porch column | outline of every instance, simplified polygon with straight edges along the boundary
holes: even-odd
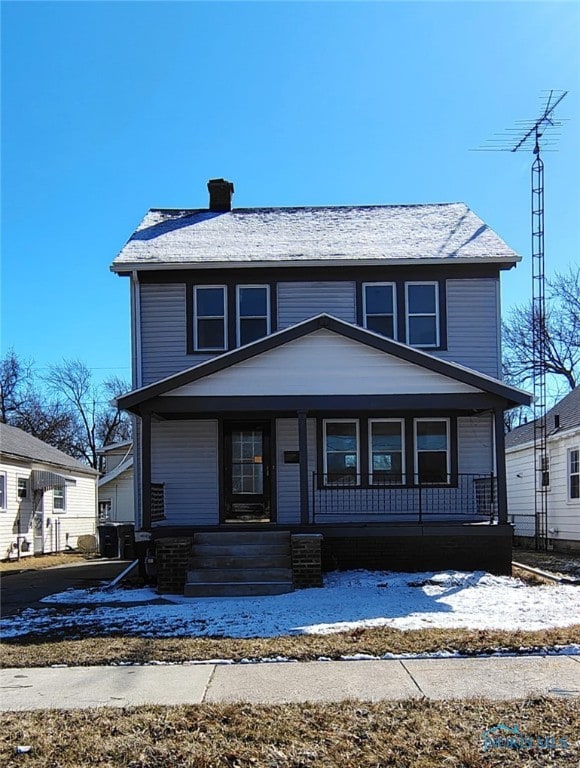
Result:
[[[141,437],[141,495],[142,517],[141,526],[143,530],[149,531],[151,528],[151,413],[143,413],[141,419],[142,434]]]
[[[308,449],[307,426],[307,411],[298,411],[299,461],[300,493],[300,506],[301,524],[306,525],[309,523],[309,501],[308,478]]]
[[[503,524],[507,523],[507,496],[506,477],[505,454],[505,427],[504,423],[503,410],[499,408],[494,408],[494,428],[497,482],[497,496],[498,518],[499,523]]]

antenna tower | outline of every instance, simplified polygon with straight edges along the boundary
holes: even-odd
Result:
[[[515,128],[510,129],[497,139],[492,140],[483,150],[517,152],[531,149],[535,155],[531,170],[532,289],[532,368],[534,403],[534,492],[535,546],[536,550],[546,550],[548,542],[548,516],[547,511],[549,475],[549,458],[547,448],[547,433],[546,402],[547,398],[546,369],[547,336],[546,329],[544,226],[544,164],[541,157],[541,150],[554,144],[554,129],[562,124],[553,119],[554,110],[568,92],[551,90],[545,94],[541,116],[534,121],[518,121]]]

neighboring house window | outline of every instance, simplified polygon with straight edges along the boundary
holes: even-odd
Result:
[[[369,483],[374,484],[401,484],[405,482],[404,437],[404,421],[400,419],[374,419],[369,421]]]
[[[396,339],[396,292],[394,283],[364,283],[363,287],[363,324],[365,328],[381,334],[389,338]]]
[[[414,423],[415,429],[415,473],[419,483],[446,483],[450,481],[449,419],[415,419]]]
[[[439,313],[438,284],[434,282],[410,282],[405,284],[406,302],[406,332],[407,342],[410,346],[425,347],[439,347]]]
[[[237,343],[239,347],[264,337],[270,333],[270,305],[269,286],[259,285],[239,285],[237,289]]]
[[[17,498],[21,500],[28,498],[28,478],[18,477],[17,480]]]
[[[194,286],[194,351],[222,351],[227,349],[227,313],[226,286]]]
[[[65,488],[61,487],[62,488],[53,488],[53,510],[56,512],[64,512],[66,503]]]
[[[0,475],[0,510],[6,510],[6,474],[2,472]]]
[[[111,500],[99,500],[99,521],[104,522],[109,521],[111,518],[112,504]]]
[[[572,500],[580,499],[580,449],[571,449],[568,451],[569,463],[569,498]]]
[[[542,487],[549,487],[550,483],[549,458],[548,454],[541,457],[541,483]]]
[[[325,420],[323,424],[323,430],[324,452],[323,457],[324,485],[351,485],[358,484],[359,478],[360,457],[359,450],[359,424],[357,420],[340,420]]]

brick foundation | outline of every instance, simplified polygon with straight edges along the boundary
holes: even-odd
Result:
[[[291,539],[291,546],[293,577],[294,587],[297,589],[317,587],[323,587],[322,574],[322,558],[321,554],[323,537],[319,534],[292,534]]]
[[[192,538],[160,538],[155,543],[156,552],[157,586],[159,593],[166,593],[183,594],[186,577],[187,564],[190,557],[193,540]]]

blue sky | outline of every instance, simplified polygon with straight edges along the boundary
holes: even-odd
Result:
[[[35,359],[39,370],[64,358],[82,358],[100,379],[110,373],[129,377],[129,282],[108,272],[110,263],[149,207],[207,207],[206,180],[222,175],[235,183],[234,206],[377,204],[464,201],[524,257],[524,263],[503,277],[503,309],[530,296],[530,154],[471,152],[497,132],[540,113],[542,91],[552,88],[570,91],[556,114],[566,119],[556,153],[546,153],[546,274],[578,262],[580,241],[580,4],[575,2],[316,3],[240,2],[2,2],[2,353],[12,346],[21,357]]]

